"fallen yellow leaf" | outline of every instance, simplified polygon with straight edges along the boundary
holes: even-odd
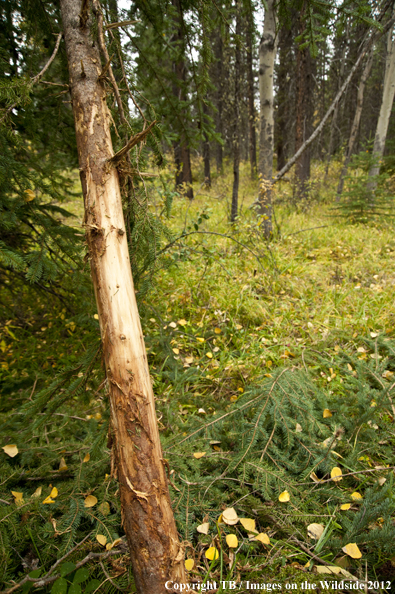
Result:
[[[66,471],[68,468],[67,464],[66,463],[64,458],[61,458],[58,470],[62,472],[62,471]]]
[[[220,328],[219,327],[215,327],[214,330],[214,331],[216,334],[220,334],[222,332]]]
[[[238,540],[236,535],[232,534],[228,534],[226,537],[226,542],[229,548],[237,548],[238,544]]]
[[[103,546],[105,546],[107,542],[107,537],[101,534],[97,534],[99,535],[96,535],[96,540]]]
[[[336,482],[342,480],[342,470],[338,467],[334,467],[331,471],[331,478]]]
[[[194,360],[193,356],[188,356],[190,357],[186,357],[185,360],[186,363],[191,364]]]
[[[323,418],[327,418],[332,417],[332,414],[330,410],[328,409],[324,409],[323,414]]]
[[[240,518],[240,522],[245,529],[249,532],[256,532],[256,526],[255,521],[254,519],[246,518]]]
[[[345,511],[350,509],[351,505],[350,503],[345,503],[340,506],[340,510]]]
[[[97,504],[98,500],[95,496],[91,495],[88,495],[84,501],[84,505],[87,509],[88,508],[95,506]]]
[[[239,520],[237,513],[234,508],[226,508],[222,513],[222,520],[225,524],[230,525],[236,525]]]
[[[358,547],[356,543],[349,543],[343,547],[342,551],[354,559],[358,559],[362,557],[362,554]]]
[[[209,547],[205,553],[206,558],[210,560],[213,560],[218,559],[219,555],[218,550],[217,551],[216,547]]]
[[[42,491],[42,487],[40,485],[40,488],[39,486],[31,496],[32,498],[36,498],[41,496]]]
[[[55,502],[54,498],[53,500],[49,495],[48,497],[44,499],[42,503],[45,504],[51,504]]]
[[[351,495],[351,497],[354,501],[358,501],[363,499],[362,495],[361,494],[357,492],[353,492]]]
[[[194,560],[192,559],[186,559],[185,562],[185,567],[187,571],[191,571],[193,569],[194,565]]]
[[[172,349],[174,353],[174,354],[178,355],[180,351],[179,350],[178,348],[174,348]]]
[[[206,358],[207,357],[211,359],[213,358],[213,356],[211,352],[207,352],[206,354]]]
[[[3,451],[9,456],[13,458],[14,457],[18,454],[18,449],[17,445],[13,444],[9,444],[7,445],[2,447]]]
[[[83,460],[84,463],[88,462],[90,459],[90,453],[88,452],[85,456]]]
[[[197,529],[198,532],[203,534],[207,535],[209,530],[209,524],[208,522],[204,522],[204,523],[198,526]]]
[[[102,502],[98,508],[99,511],[105,516],[109,515],[110,511],[110,507],[108,502],[104,501],[105,502]]]
[[[203,457],[204,455],[205,457],[206,452],[196,452],[193,454],[194,458],[199,459]]]
[[[23,496],[23,492],[17,492],[11,491],[11,492],[14,497],[14,502],[18,505],[20,505],[24,503]]]
[[[279,496],[279,501],[282,502],[289,502],[290,500],[290,496],[288,491],[283,491]]]
[[[187,324],[187,321],[184,319],[179,320],[177,323],[179,324],[177,325],[184,326]]]
[[[263,544],[267,545],[270,544],[270,540],[269,536],[265,533],[260,533],[253,539],[259,541]]]
[[[202,343],[205,342],[205,339],[201,337],[196,337],[196,339],[197,341]]]
[[[24,197],[25,202],[29,202],[35,199],[36,196],[35,195],[34,191],[30,190],[32,189],[29,189],[25,190],[25,199]]]
[[[315,523],[311,523],[307,528],[308,537],[318,540],[321,536],[324,530],[324,526],[321,524]]]

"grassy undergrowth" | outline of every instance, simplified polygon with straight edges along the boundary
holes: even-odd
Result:
[[[240,217],[233,227],[228,222],[231,175],[215,178],[209,191],[197,180],[193,203],[175,195],[168,224],[173,235],[162,255],[152,292],[140,298],[140,307],[176,517],[188,558],[194,561],[190,580],[236,580],[242,591],[251,591],[247,583],[296,583],[320,583],[316,568],[330,562],[358,579],[379,582],[378,590],[394,580],[395,504],[393,489],[395,407],[392,401],[395,345],[393,296],[395,280],[393,227],[387,222],[350,225],[331,216],[337,171],[335,165],[324,183],[320,165],[315,168],[309,202],[296,205],[291,180],[276,187],[276,222],[273,240],[265,242],[252,207],[256,194],[256,182],[249,182],[246,165],[240,195]],[[99,330],[90,282],[74,284],[70,274],[70,297],[62,300],[11,279],[1,288],[1,446],[17,444],[18,455],[0,454],[1,581],[8,587],[38,568],[43,574],[76,544],[87,538],[62,564],[81,561],[88,553],[103,554],[106,549],[95,537],[102,534],[110,544],[123,537],[117,482],[112,478],[106,436],[109,415],[100,354]],[[123,543],[115,545],[120,554],[90,560],[76,579],[76,566],[63,569],[65,582],[76,582],[69,592],[114,592],[117,587],[134,589],[126,549]],[[217,520],[226,508],[234,508],[240,518],[254,519],[257,532],[266,535],[270,543],[253,540],[240,522],[232,526]],[[165,220],[166,198],[160,185],[150,190],[151,210]],[[306,528],[313,523],[323,525],[323,535],[314,540]],[[342,550],[355,542],[362,556],[355,559]],[[341,468],[343,480],[331,480],[332,468]],[[237,548],[228,547],[225,536],[236,535]],[[82,204],[72,204],[78,226]],[[211,562],[205,555],[210,546],[217,550]],[[92,507],[85,506],[88,495],[98,499]],[[52,583],[35,591],[51,592]],[[204,534],[196,528],[207,523]],[[43,502],[52,493],[52,504]]]

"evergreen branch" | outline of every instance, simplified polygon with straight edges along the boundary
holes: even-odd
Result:
[[[46,64],[43,68],[37,75],[30,79],[30,85],[32,86],[37,83],[47,70],[52,63],[55,58],[59,48],[61,39],[63,35],[63,32],[60,32],[58,35],[54,50],[50,58]],[[5,120],[9,113],[17,106],[17,102],[13,103],[5,112],[5,113],[0,121],[1,124]]]
[[[361,471],[357,471],[348,473],[342,473],[341,478],[355,475],[359,474],[363,474],[373,472],[383,472],[393,470],[395,470],[395,466],[392,466],[388,467],[383,467],[370,469],[366,469]],[[315,484],[320,484],[335,481],[335,482],[340,478],[336,476],[335,477],[327,479],[319,479],[317,483]],[[304,482],[302,483],[297,483],[300,485],[313,484],[310,482]]]
[[[141,20],[126,20],[124,21],[117,22],[115,23],[111,23],[105,26],[104,28],[105,30],[109,30],[134,24],[141,22]]]
[[[41,587],[54,582],[61,577],[60,574],[50,575],[60,563],[79,547],[90,535],[89,534],[77,545],[67,553],[51,567],[48,573],[44,576],[40,578],[32,578],[28,575],[20,582],[9,588],[0,592],[0,594],[10,594],[12,593],[28,582],[32,582],[37,587]],[[90,552],[83,560],[77,563],[75,569],[78,569],[93,559],[106,559],[107,557],[122,553],[118,548],[117,550],[112,550],[101,553],[94,553]]]

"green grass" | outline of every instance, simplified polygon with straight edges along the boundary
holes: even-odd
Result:
[[[394,310],[393,306],[395,241],[392,226],[384,221],[366,225],[350,225],[331,216],[338,165],[334,164],[325,183],[323,165],[314,165],[310,202],[297,205],[292,197],[292,178],[275,187],[276,224],[273,239],[266,243],[252,207],[257,191],[257,182],[249,180],[249,166],[242,164],[239,220],[232,226],[228,221],[232,175],[214,176],[212,189],[203,188],[201,179],[196,180],[194,202],[175,196],[168,224],[176,241],[164,252],[152,291],[139,303],[165,450],[172,472],[172,495],[182,537],[187,543],[187,556],[196,562],[191,575],[202,579],[209,570],[210,580],[233,579],[240,581],[318,582],[320,577],[303,567],[311,559],[306,528],[311,521],[327,524],[331,539],[318,549],[325,560],[345,563],[351,573],[364,580],[366,557],[369,577],[393,580],[395,572],[390,554],[367,538],[362,542],[363,560],[351,560],[338,549],[343,531],[330,523],[342,521],[339,506],[352,492],[378,488],[371,473],[362,474],[376,465],[394,465],[393,410],[384,396],[377,409],[367,407],[381,427],[377,433],[366,422],[353,436],[353,441],[335,448],[344,460],[354,460],[351,470],[363,473],[339,483],[329,483],[327,503],[307,476],[298,478],[282,473],[266,498],[259,490],[257,473],[246,465],[229,474],[221,487],[209,478],[232,465],[236,440],[245,432],[247,441],[254,420],[252,411],[217,424],[217,419],[232,412],[275,381],[287,368],[308,373],[313,391],[318,390],[334,415],[317,432],[338,430],[341,422],[364,413],[350,389],[352,378],[368,378],[369,370],[384,364],[389,380],[393,366]],[[81,461],[108,416],[99,360],[71,406],[68,401],[57,410],[59,417],[45,424],[45,431],[24,443],[18,443],[21,427],[18,422],[19,407],[47,384],[64,363],[75,367],[74,378],[83,372],[78,366],[81,357],[99,336],[92,293],[86,290],[82,301],[77,295],[65,306],[44,296],[37,298],[32,289],[12,286],[11,282],[1,289],[2,312],[0,329],[2,410],[5,423],[1,443],[17,443],[24,457],[22,465],[18,459],[2,459],[5,476],[0,497],[15,507],[10,491],[24,491],[26,499],[34,489],[25,479],[18,479],[27,468],[33,477],[41,477],[42,486],[61,485],[57,521],[67,516],[71,500],[79,501],[90,492],[111,504],[111,538],[121,535],[116,481],[109,479],[109,461],[105,443],[90,460],[95,466],[77,486],[76,479],[88,465]],[[242,547],[233,561],[224,539],[229,527],[215,524],[223,508],[235,506],[240,517],[255,517],[260,531],[270,534],[270,547],[249,541],[243,528],[234,529]],[[25,522],[30,530],[45,523],[50,534],[51,511],[28,507],[28,520],[16,509],[14,530]],[[160,183],[149,188],[150,207],[159,214],[164,208],[164,194]],[[14,552],[8,561],[6,579],[19,579],[24,572]],[[215,545],[224,555],[211,570],[204,553],[208,545]],[[292,497],[289,508],[277,502],[282,480],[288,482]],[[43,552],[46,567],[52,564],[59,548],[55,537]],[[75,534],[76,541],[96,527],[85,518]],[[212,525],[208,536],[198,534],[195,527],[203,522],[205,513]],[[381,515],[372,519],[366,533],[382,530]],[[61,456],[65,457],[70,472],[62,477],[57,469]],[[22,557],[29,549],[27,531],[19,544]],[[372,383],[367,403],[378,397],[378,385]],[[343,463],[331,453],[328,468]],[[81,219],[81,201],[70,206]],[[391,472],[385,487],[393,500]],[[205,423],[208,427],[176,446]],[[207,455],[198,461],[191,454],[205,450]],[[171,171],[162,174],[162,180],[172,183]],[[117,570],[107,563],[107,570],[115,577]],[[92,537],[90,548],[102,550]],[[241,426],[232,426],[231,419],[239,419]],[[94,578],[102,575],[92,564]],[[218,436],[219,446],[207,443]],[[358,506],[347,517],[356,517]],[[125,584],[126,574],[117,580]]]

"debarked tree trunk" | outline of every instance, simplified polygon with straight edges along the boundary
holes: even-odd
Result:
[[[102,67],[98,48],[91,35],[91,25],[89,17],[89,0],[60,0],[63,27],[67,53],[77,143],[85,209],[85,223],[92,278],[96,297],[110,397],[114,455],[121,497],[123,525],[129,545],[137,591],[141,594],[165,594],[165,581],[185,582],[183,554],[179,541],[172,510],[159,437],[153,394],[131,272],[118,174],[109,161],[114,154],[110,134],[110,115],[106,102],[106,92],[99,79]]]

